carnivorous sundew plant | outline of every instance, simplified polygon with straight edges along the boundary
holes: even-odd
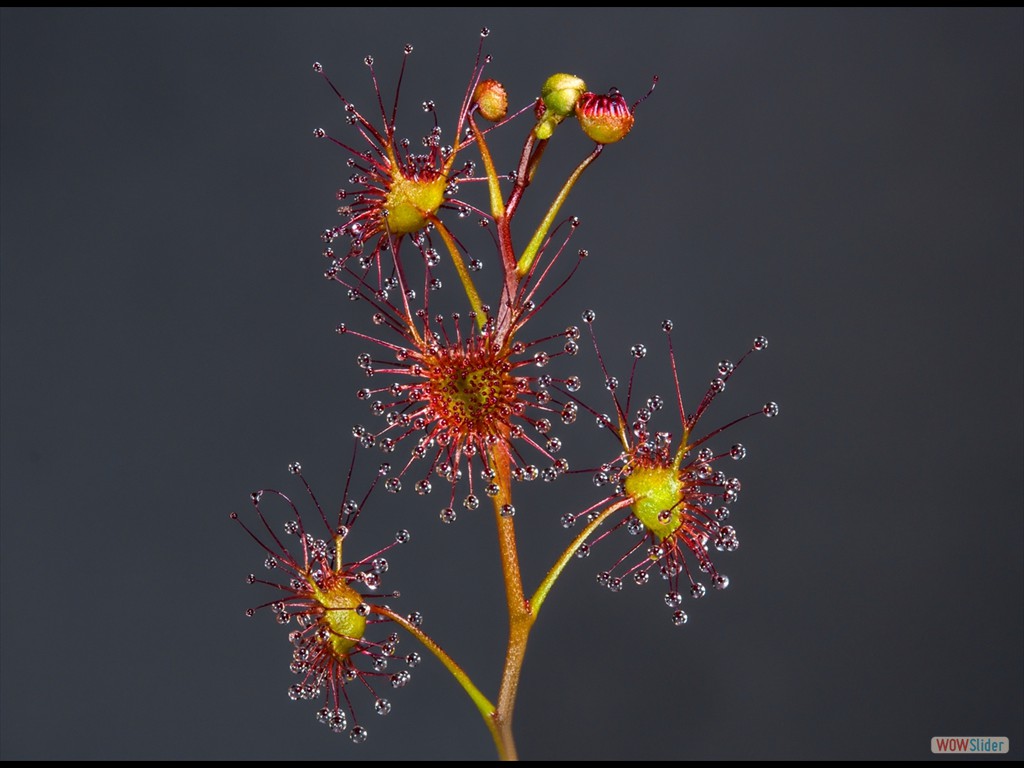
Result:
[[[390,693],[410,681],[412,668],[431,655],[452,674],[481,714],[502,759],[517,759],[511,722],[528,639],[548,594],[569,564],[601,551],[597,582],[615,592],[630,584],[662,583],[672,624],[686,624],[685,602],[729,585],[711,551],[733,552],[740,541],[729,517],[741,483],[725,469],[747,452],[732,436],[735,427],[755,415],[776,416],[779,406],[770,402],[708,429],[706,414],[742,362],[768,345],[760,335],[736,363],[721,360],[703,398],[692,408],[684,402],[670,320],[662,323],[674,389],[665,396],[636,394],[638,363],[649,354],[642,343],[630,348],[632,367],[620,382],[596,342],[594,309],[582,312],[582,324],[550,328],[544,311],[578,270],[587,268],[587,251],[569,246],[579,221],[561,210],[590,165],[634,130],[638,107],[654,90],[631,104],[617,89],[595,94],[577,74],[553,73],[515,110],[502,83],[484,74],[491,62],[481,41],[462,102],[446,115],[431,101],[422,102],[432,124],[417,144],[398,134],[399,89],[412,46],[406,46],[393,102],[383,96],[371,56],[365,59],[377,98],[372,110],[358,109],[317,63],[312,67],[338,98],[347,127],[341,135],[317,127],[313,133],[342,149],[350,173],[338,195],[340,223],[323,230],[325,276],[340,287],[342,300],[354,315],[335,327],[344,344],[357,344],[357,370],[347,387],[368,409],[367,419],[352,427],[353,450],[338,509],[319,503],[297,462],[288,466],[298,483],[298,497],[271,488],[255,492],[248,515],[231,514],[257,546],[266,568],[246,579],[266,592],[246,614],[269,614],[290,632],[291,699],[316,701],[316,719],[359,744],[375,729],[366,721],[391,711]],[[393,610],[401,596],[383,586],[392,549],[410,540],[409,528],[438,520],[445,525],[488,505],[493,511],[509,629],[499,685],[491,698],[422,626],[420,613]],[[564,550],[545,573],[523,577],[515,520],[523,514],[550,514],[553,532],[565,536]],[[425,518],[412,508],[389,542],[361,541],[358,520],[374,513],[374,493],[402,494],[432,512]],[[540,173],[557,133],[580,129],[592,143],[568,176],[544,192]],[[580,499],[571,509],[517,509],[514,498],[518,482],[579,483]],[[593,420],[607,437],[607,459],[592,469],[571,466],[572,422]],[[585,394],[572,360],[592,349],[612,402]],[[509,132],[524,137],[515,168],[499,173],[490,146]],[[519,206],[527,194],[551,196],[538,220],[521,229]],[[484,254],[462,230],[470,225],[483,230]],[[452,309],[444,284],[454,284],[465,302]],[[482,269],[498,277],[490,284],[480,280]]]

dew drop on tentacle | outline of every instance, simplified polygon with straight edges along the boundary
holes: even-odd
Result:
[[[768,341],[766,337],[762,335],[760,335],[754,338],[752,349],[756,351],[760,351],[765,349],[768,345]]]
[[[688,622],[688,616],[684,611],[680,610],[676,610],[672,616],[672,622],[674,626],[680,626]]]
[[[560,415],[561,421],[565,424],[571,424],[576,421],[578,414],[578,406],[573,402],[567,402],[562,407]]]
[[[400,688],[405,686],[411,678],[411,673],[406,669],[391,676],[390,679],[391,683],[394,688]]]
[[[735,551],[739,545],[738,538],[735,530],[732,526],[724,525],[719,528],[714,537],[714,546],[719,551]]]
[[[343,711],[336,708],[328,711],[326,707],[327,713],[323,721],[333,733],[343,733],[347,728],[347,717]],[[319,720],[320,713],[317,715]]]
[[[770,402],[763,405],[762,411],[766,417],[770,418],[778,415],[780,410],[778,404],[774,402]]]
[[[451,507],[447,507],[442,509],[439,516],[442,523],[449,524],[455,522],[457,515],[455,510]]]

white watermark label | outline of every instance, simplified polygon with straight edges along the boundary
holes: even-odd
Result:
[[[1008,737],[994,737],[964,736],[962,737],[932,737],[931,742],[931,752],[935,754],[1008,754],[1009,750]]]

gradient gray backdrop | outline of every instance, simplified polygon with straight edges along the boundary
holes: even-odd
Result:
[[[425,130],[419,101],[435,98],[447,128],[470,69],[481,25],[490,25],[491,76],[505,80],[515,105],[527,104],[547,74],[565,69],[636,99],[661,75],[631,137],[602,156],[565,207],[584,221],[572,244],[592,252],[584,270],[536,322],[536,332],[562,329],[592,305],[605,351],[621,371],[636,340],[652,349],[641,374],[666,394],[662,317],[674,318],[687,398],[698,397],[720,357],[737,357],[758,332],[772,343],[741,370],[709,416],[709,426],[774,398],[783,415],[737,429],[751,456],[737,468],[745,489],[733,513],[743,547],[719,560],[733,586],[689,607],[690,624],[674,629],[657,586],[609,594],[593,582],[621,545],[574,564],[548,601],[530,645],[515,724],[524,759],[928,758],[931,735],[1007,735],[1014,757],[1024,749],[1022,698],[1022,16],[1021,10],[351,9],[326,10],[2,10],[2,758],[491,759],[494,748],[473,707],[435,661],[425,660],[384,721],[364,709],[371,741],[359,748],[314,722],[312,702],[288,702],[287,640],[268,615],[242,616],[260,597],[242,582],[263,557],[228,518],[258,486],[298,491],[285,465],[298,457],[325,502],[337,501],[353,423],[372,419],[356,398],[358,341],[333,334],[336,322],[367,322],[322,276],[320,230],[337,221],[333,191],[347,176],[342,152],[311,135],[317,125],[346,136],[339,104],[309,67],[317,59],[359,105],[373,105],[363,55],[374,53],[385,92],[391,94],[403,43],[413,43],[402,114],[414,139]],[[439,524],[437,493],[423,509],[413,493],[385,500],[365,522],[367,540],[407,525],[414,541],[392,555],[388,583],[489,692],[495,691],[505,630],[490,514],[463,514],[453,527]],[[568,537],[556,517],[595,498],[586,477],[523,494],[519,517],[527,584],[534,584]],[[532,201],[537,204],[588,145],[567,129],[556,135]],[[590,355],[579,356],[587,396],[606,409]],[[495,140],[509,168],[525,123]],[[602,439],[584,418],[560,436],[590,444]]]

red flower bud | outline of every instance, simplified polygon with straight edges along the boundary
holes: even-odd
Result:
[[[622,95],[616,89],[612,89],[608,95],[600,95],[588,92],[582,94],[576,106],[576,115],[585,134],[599,144],[608,144],[618,142],[627,135],[633,126],[634,118],[633,112]]]

